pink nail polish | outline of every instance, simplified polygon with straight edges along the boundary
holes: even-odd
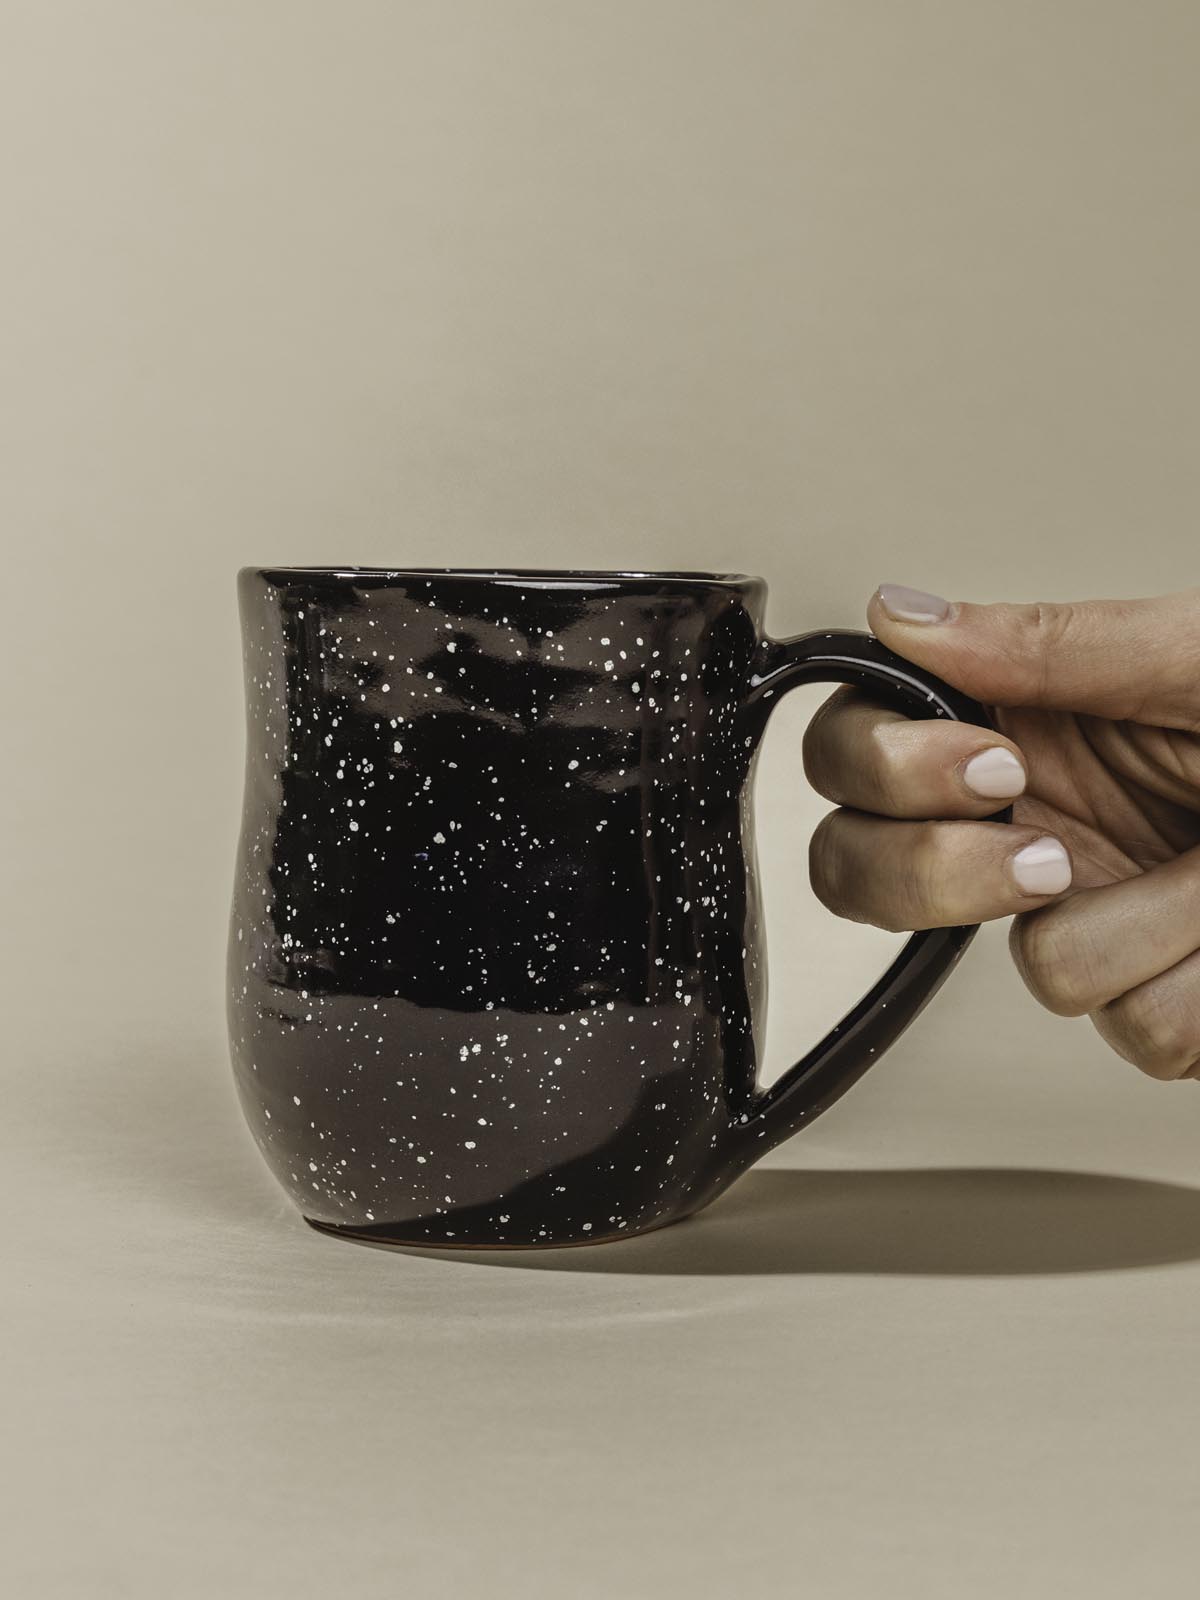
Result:
[[[893,620],[909,623],[926,624],[936,623],[946,620],[950,610],[950,602],[939,596],[901,585],[887,583],[879,585],[877,592],[883,608]]]
[[[963,781],[976,796],[989,799],[1010,799],[1020,795],[1024,790],[1026,783],[1025,768],[1013,753],[1002,747],[991,747],[979,753],[969,760],[963,769]]]
[[[1063,845],[1055,838],[1047,836],[1033,842],[1017,852],[1010,860],[1012,875],[1018,889],[1023,893],[1036,896],[1059,894],[1069,887],[1072,879],[1072,870],[1069,856]]]

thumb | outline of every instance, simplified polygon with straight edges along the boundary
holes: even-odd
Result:
[[[1061,709],[1200,732],[1200,589],[1141,599],[1019,604],[953,602],[899,585],[883,583],[868,603],[868,620],[873,633],[900,655],[931,671],[984,704]]]

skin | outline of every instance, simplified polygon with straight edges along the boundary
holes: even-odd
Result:
[[[912,722],[849,686],[837,689],[813,718],[803,742],[808,781],[839,808],[823,819],[810,844],[810,876],[819,900],[838,915],[897,931],[1012,917],[1009,949],[1032,996],[1056,1015],[1087,1017],[1112,1049],[1156,1080],[1200,1080],[1200,588],[1152,599],[1028,605],[952,603],[945,621],[896,621],[876,592],[868,606],[868,626],[886,645],[984,703],[1000,731],[940,721]],[[1029,896],[1013,881],[1012,858],[1022,847],[1051,835],[1069,852],[1073,880],[1062,894]],[[975,798],[961,775],[971,757],[1000,744],[1025,765],[1025,790],[1014,800]],[[1014,805],[1012,825],[981,821],[1008,803]]]

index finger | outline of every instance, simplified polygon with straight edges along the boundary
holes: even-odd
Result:
[[[980,819],[990,816],[1025,790],[1027,773],[1019,747],[998,732],[975,725],[944,720],[913,721],[857,688],[843,685],[826,700],[808,724],[803,741],[804,768],[811,786],[835,804],[893,818]]]

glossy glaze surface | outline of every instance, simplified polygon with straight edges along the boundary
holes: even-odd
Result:
[[[824,678],[870,683],[915,715],[984,715],[943,685],[930,685],[864,633],[811,634],[785,645],[762,639],[762,580],[698,575],[390,572],[360,569],[246,569],[239,576],[247,700],[247,779],[229,944],[229,1031],[239,1094],[254,1137],[275,1174],[312,1223],[419,1245],[556,1245],[630,1234],[686,1215],[835,1098],[902,1029],[949,970],[973,930],[953,929],[915,937],[870,995],[767,1096],[757,1095],[756,1048],[766,1000],[750,806],[754,761],[771,703],[789,683]]]

